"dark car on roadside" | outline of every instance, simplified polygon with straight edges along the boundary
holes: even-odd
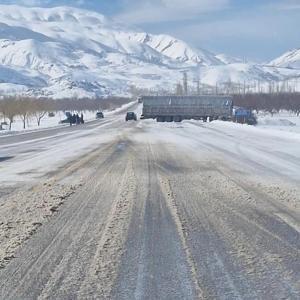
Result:
[[[70,123],[70,119],[68,118],[66,119],[61,120],[60,119],[59,124],[65,124]]]
[[[132,120],[137,121],[137,115],[133,112],[127,112],[125,120],[127,121]]]
[[[96,119],[100,119],[104,118],[104,116],[103,112],[97,112],[96,115]]]
[[[66,119],[61,120],[60,119],[59,124],[65,124],[70,123],[70,118],[71,120],[72,116],[71,112],[67,112],[69,111],[65,112]]]

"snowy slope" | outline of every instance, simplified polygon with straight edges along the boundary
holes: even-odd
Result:
[[[282,73],[259,66],[248,64],[243,64],[238,60],[222,55],[216,55],[206,50],[193,48],[184,42],[167,35],[154,35],[135,31],[113,21],[98,13],[80,9],[67,7],[43,8],[29,8],[13,5],[0,5],[0,93],[23,93],[31,95],[41,95],[59,98],[64,97],[90,97],[113,94],[120,94],[125,95],[131,85],[147,88],[156,89],[160,87],[174,89],[175,84],[182,79],[182,71],[189,71],[189,78],[196,77],[211,85],[225,81],[261,80],[259,81],[282,79]]]
[[[223,63],[226,64],[238,63],[242,63],[243,62],[242,59],[241,59],[227,55],[223,53],[221,54],[219,54],[215,56],[215,57]]]
[[[270,62],[270,65],[280,67],[292,68],[299,69],[300,67],[300,49],[293,49],[295,50],[291,50],[285,53],[281,56],[274,60]]]
[[[260,66],[254,64],[238,63],[231,63],[231,64],[216,66],[212,66],[209,68],[200,68],[200,74],[202,74],[201,78],[203,83],[210,85],[213,83],[223,83],[228,82],[239,83],[255,81],[271,81],[276,80],[280,77],[279,74],[274,73],[273,70],[267,70]]]

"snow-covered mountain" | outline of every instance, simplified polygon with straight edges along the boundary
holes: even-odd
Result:
[[[85,10],[67,7],[45,8],[29,8],[13,5],[0,5],[0,93],[23,93],[31,95],[42,95],[59,98],[64,97],[90,97],[113,94],[126,94],[130,85],[155,89],[161,87],[173,89],[176,83],[181,80],[183,71],[188,71],[190,78],[199,78],[206,84],[214,85],[218,82],[233,81],[238,82],[256,80],[262,81],[269,80],[282,80],[286,74],[275,67],[264,67],[252,64],[244,64],[239,60],[223,55],[216,55],[204,49],[195,49],[184,42],[167,35],[156,35],[135,31],[100,14]]]
[[[297,69],[297,68],[300,69],[300,48],[298,49],[291,50],[285,53],[276,59],[270,62],[270,65],[278,67],[292,68]]]

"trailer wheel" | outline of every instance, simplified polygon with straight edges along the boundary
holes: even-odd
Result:
[[[168,122],[173,122],[173,117],[171,116],[167,116],[166,118],[165,116],[165,121]]]
[[[157,118],[157,122],[165,122],[165,117],[161,116],[158,116]]]
[[[175,116],[174,118],[174,122],[181,122],[182,120],[181,116]]]

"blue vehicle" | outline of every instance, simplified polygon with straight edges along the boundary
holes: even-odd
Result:
[[[257,120],[253,113],[251,109],[249,109],[241,107],[235,107],[237,106],[233,107],[233,116],[232,118],[233,122],[244,124],[252,125],[256,125],[257,124]]]

